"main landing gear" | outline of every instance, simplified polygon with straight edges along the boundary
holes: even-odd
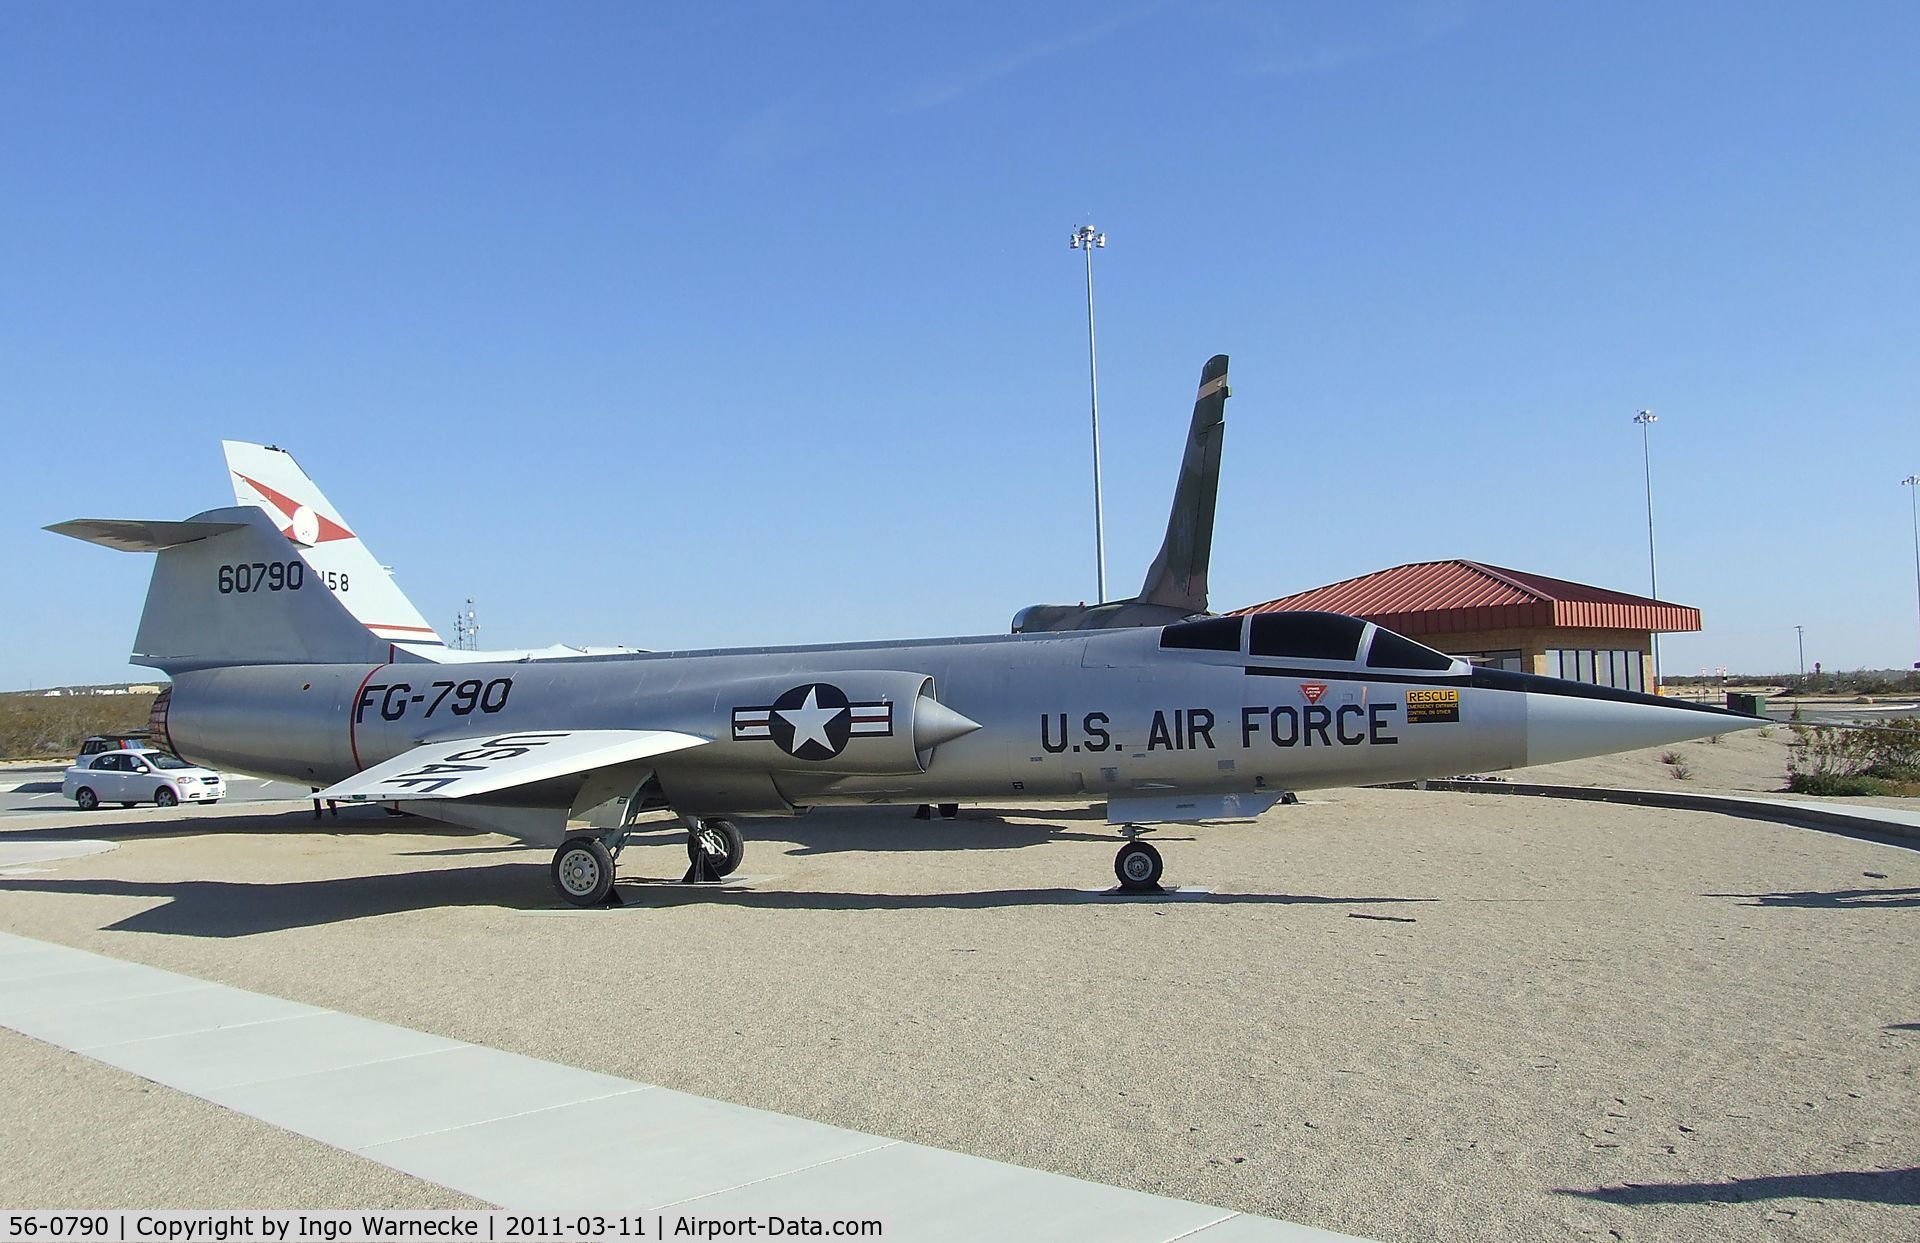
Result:
[[[1161,892],[1160,880],[1163,870],[1163,862],[1157,848],[1137,837],[1144,830],[1137,825],[1123,826],[1122,833],[1129,839],[1120,848],[1115,858],[1114,869],[1121,891],[1131,893],[1146,893]]]
[[[556,851],[551,864],[551,874],[555,887],[566,901],[576,906],[589,907],[608,904],[613,895],[614,873],[614,855],[598,834],[582,833],[568,838]]]
[[[631,832],[631,824],[612,829],[581,832],[568,837],[555,852],[549,873],[560,896],[571,905],[585,907],[621,904],[614,887],[615,863]],[[716,881],[736,871],[744,857],[744,842],[738,827],[729,819],[709,818],[696,821],[688,833],[687,848],[691,865],[685,881]]]
[[[957,819],[959,812],[959,803],[943,803],[941,804],[918,804],[913,818],[920,820],[927,820],[931,819],[936,808],[941,819]]]

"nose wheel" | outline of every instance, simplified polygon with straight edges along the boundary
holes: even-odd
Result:
[[[1134,893],[1158,892],[1161,888],[1159,884],[1163,869],[1162,859],[1156,848],[1144,841],[1132,840],[1122,846],[1116,855],[1114,869],[1122,891]]]
[[[719,818],[699,820],[689,832],[687,846],[690,863],[686,881],[717,880],[736,871],[744,857],[744,841],[739,829],[732,821]]]

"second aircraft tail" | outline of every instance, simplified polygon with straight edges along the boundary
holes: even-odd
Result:
[[[1224,430],[1224,409],[1228,396],[1228,355],[1215,355],[1203,368],[1163,545],[1148,572],[1138,600],[1198,613],[1208,609],[1208,579]]]
[[[1208,612],[1208,578],[1224,429],[1224,410],[1228,395],[1228,355],[1215,355],[1204,364],[1163,544],[1137,597],[1091,605],[1031,605],[1014,616],[1013,633],[1029,633],[1164,625]]]

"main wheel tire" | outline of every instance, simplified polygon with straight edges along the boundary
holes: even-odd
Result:
[[[956,819],[959,814],[960,805],[956,803],[943,803],[936,806],[942,819]]]
[[[171,787],[162,786],[157,789],[154,798],[155,805],[164,808],[172,807],[178,804],[178,796]]]
[[[687,845],[690,863],[695,862],[702,853],[706,855],[711,869],[716,876],[727,876],[737,870],[744,857],[744,840],[737,826],[730,820],[716,818],[703,820],[689,832]]]
[[[1147,892],[1157,889],[1163,870],[1163,862],[1157,849],[1146,842],[1132,841],[1122,847],[1116,855],[1114,869],[1122,889],[1129,892]]]
[[[589,907],[603,905],[613,890],[614,866],[611,854],[598,837],[581,835],[564,842],[556,851],[551,864],[551,875],[555,888],[566,901],[576,906]]]
[[[87,787],[82,787],[75,792],[75,800],[79,809],[85,811],[91,811],[98,808],[100,801],[95,791]]]

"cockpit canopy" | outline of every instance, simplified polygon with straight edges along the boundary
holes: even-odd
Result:
[[[1454,659],[1405,637],[1356,617],[1326,612],[1292,611],[1205,619],[1164,626],[1159,644],[1163,650],[1189,650],[1243,653],[1250,657],[1363,665],[1367,668],[1446,673],[1454,667]]]

